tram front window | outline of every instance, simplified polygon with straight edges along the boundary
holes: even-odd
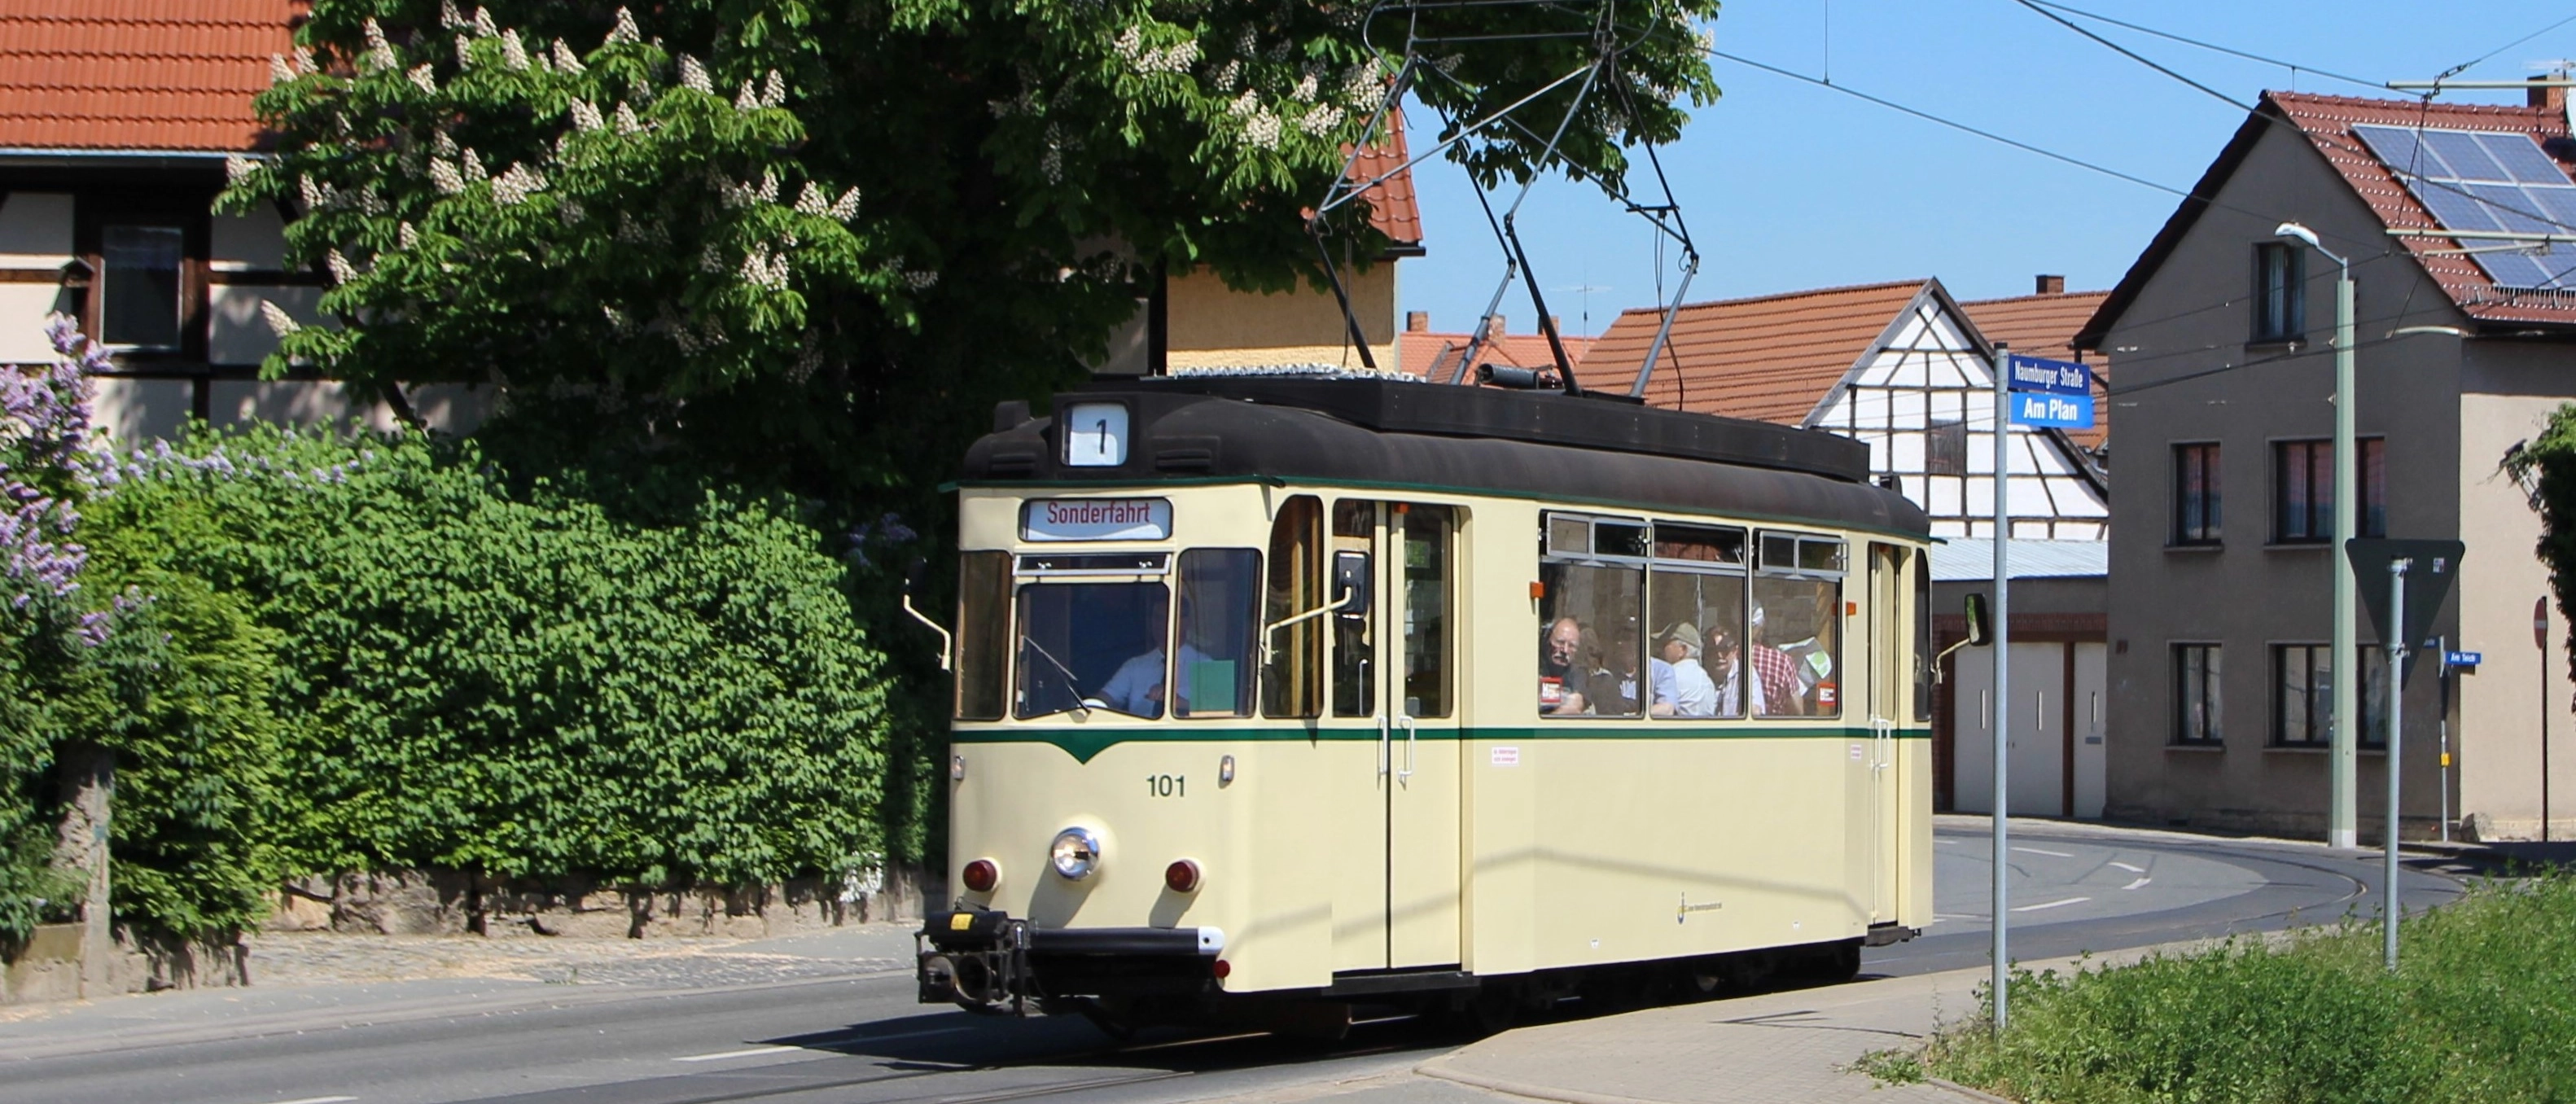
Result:
[[[1160,718],[1169,699],[1166,645],[1170,625],[1168,588],[1161,582],[1077,583],[1033,583],[1022,587],[1017,600],[1016,716],[1025,719],[1080,709],[1103,709],[1144,718]]]

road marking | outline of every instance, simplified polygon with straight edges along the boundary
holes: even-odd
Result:
[[[2074,858],[2073,854],[2022,846],[2012,846],[2011,850],[2021,852],[2063,858]]]
[[[2091,897],[2077,897],[2045,903],[2016,907],[2009,910],[2018,913],[2036,911],[2087,902]]]
[[[780,1045],[758,1047],[729,1051],[676,1057],[671,1060],[683,1062],[699,1062],[758,1056],[791,1052],[804,1048]]]
[[[304,1098],[280,1102],[276,1104],[341,1104],[359,1099],[353,1096],[339,1095]]]
[[[2135,890],[2148,884],[2153,880],[2149,877],[2141,876],[2130,883],[2122,887],[2125,890]]]
[[[2138,874],[2145,874],[2144,868],[2114,860],[2109,862],[2109,865]]]

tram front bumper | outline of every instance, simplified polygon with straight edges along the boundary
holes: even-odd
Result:
[[[917,977],[921,1003],[955,1003],[972,1009],[1025,1011],[1029,1000],[1212,993],[1218,984],[1225,934],[1215,927],[1044,928],[1001,911],[966,909],[932,913],[917,937]]]

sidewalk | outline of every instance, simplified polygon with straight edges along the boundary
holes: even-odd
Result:
[[[1943,1083],[1890,1084],[1848,1069],[1867,1052],[1914,1046],[1937,1027],[1979,1017],[1977,990],[1991,974],[1980,968],[1769,993],[1518,1029],[1463,1048],[1417,1067],[1423,1075],[1509,1095],[1580,1104],[1914,1104],[1992,1102],[2001,1098]],[[2205,947],[2208,941],[2194,941],[2074,959],[2019,964],[2033,972],[2122,965],[2158,953]]]

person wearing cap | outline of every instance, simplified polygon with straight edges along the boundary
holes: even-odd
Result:
[[[1659,637],[1661,660],[1672,670],[1673,688],[1669,711],[1657,714],[1684,717],[1714,717],[1719,702],[1717,687],[1702,664],[1698,629],[1690,622],[1676,622]]]
[[[1753,641],[1746,650],[1747,662],[1758,682],[1755,709],[1756,716],[1796,716],[1804,713],[1798,662],[1785,652],[1769,644],[1764,606],[1758,602],[1751,606],[1749,615],[1750,631]]]

